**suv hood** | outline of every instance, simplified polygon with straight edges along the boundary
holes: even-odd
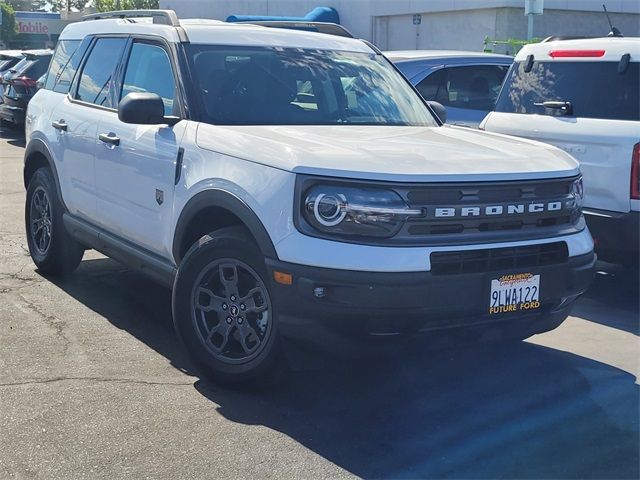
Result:
[[[387,126],[217,126],[199,123],[196,142],[201,148],[297,173],[375,180],[418,182],[430,181],[517,180],[536,178],[553,178],[579,174],[578,163],[564,151],[543,143],[461,127],[409,127]]]

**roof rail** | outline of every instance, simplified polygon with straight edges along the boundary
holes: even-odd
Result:
[[[154,24],[163,24],[173,26],[179,26],[180,24],[177,16],[173,10],[122,10],[120,11],[115,11],[91,14],[83,16],[82,21],[110,19],[144,18],[152,18]]]

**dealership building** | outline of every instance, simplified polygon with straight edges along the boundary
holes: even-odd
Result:
[[[358,37],[372,41],[382,49],[441,49],[482,50],[486,37],[493,40],[526,39],[528,32],[528,20],[525,16],[525,0],[236,0],[160,0],[160,7],[174,9],[181,18],[201,17],[225,20],[230,16],[253,15],[260,17],[288,17],[311,20],[309,13],[319,6],[333,8],[340,23]],[[613,24],[626,36],[640,36],[640,2],[632,0],[537,0],[538,5],[543,4],[543,14],[533,16],[533,37],[542,38],[555,35],[588,36],[604,36],[610,29],[601,4],[606,5]],[[494,51],[504,51],[510,46],[495,44]]]
[[[29,12],[17,11],[15,17],[16,31],[17,35],[11,43],[9,47],[16,48],[36,48],[53,47],[65,26],[68,22],[62,19],[60,13],[38,12]]]

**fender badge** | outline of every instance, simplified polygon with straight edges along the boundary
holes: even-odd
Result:
[[[160,205],[163,203],[164,199],[164,193],[162,190],[156,189],[155,192],[155,196],[156,202]]]

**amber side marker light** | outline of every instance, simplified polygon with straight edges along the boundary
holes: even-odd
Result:
[[[274,271],[274,280],[278,283],[284,285],[292,285],[293,278],[291,274],[277,271]]]
[[[605,50],[553,50],[549,52],[549,56],[553,58],[563,58],[578,57],[582,58],[595,57],[601,57],[605,55]]]

